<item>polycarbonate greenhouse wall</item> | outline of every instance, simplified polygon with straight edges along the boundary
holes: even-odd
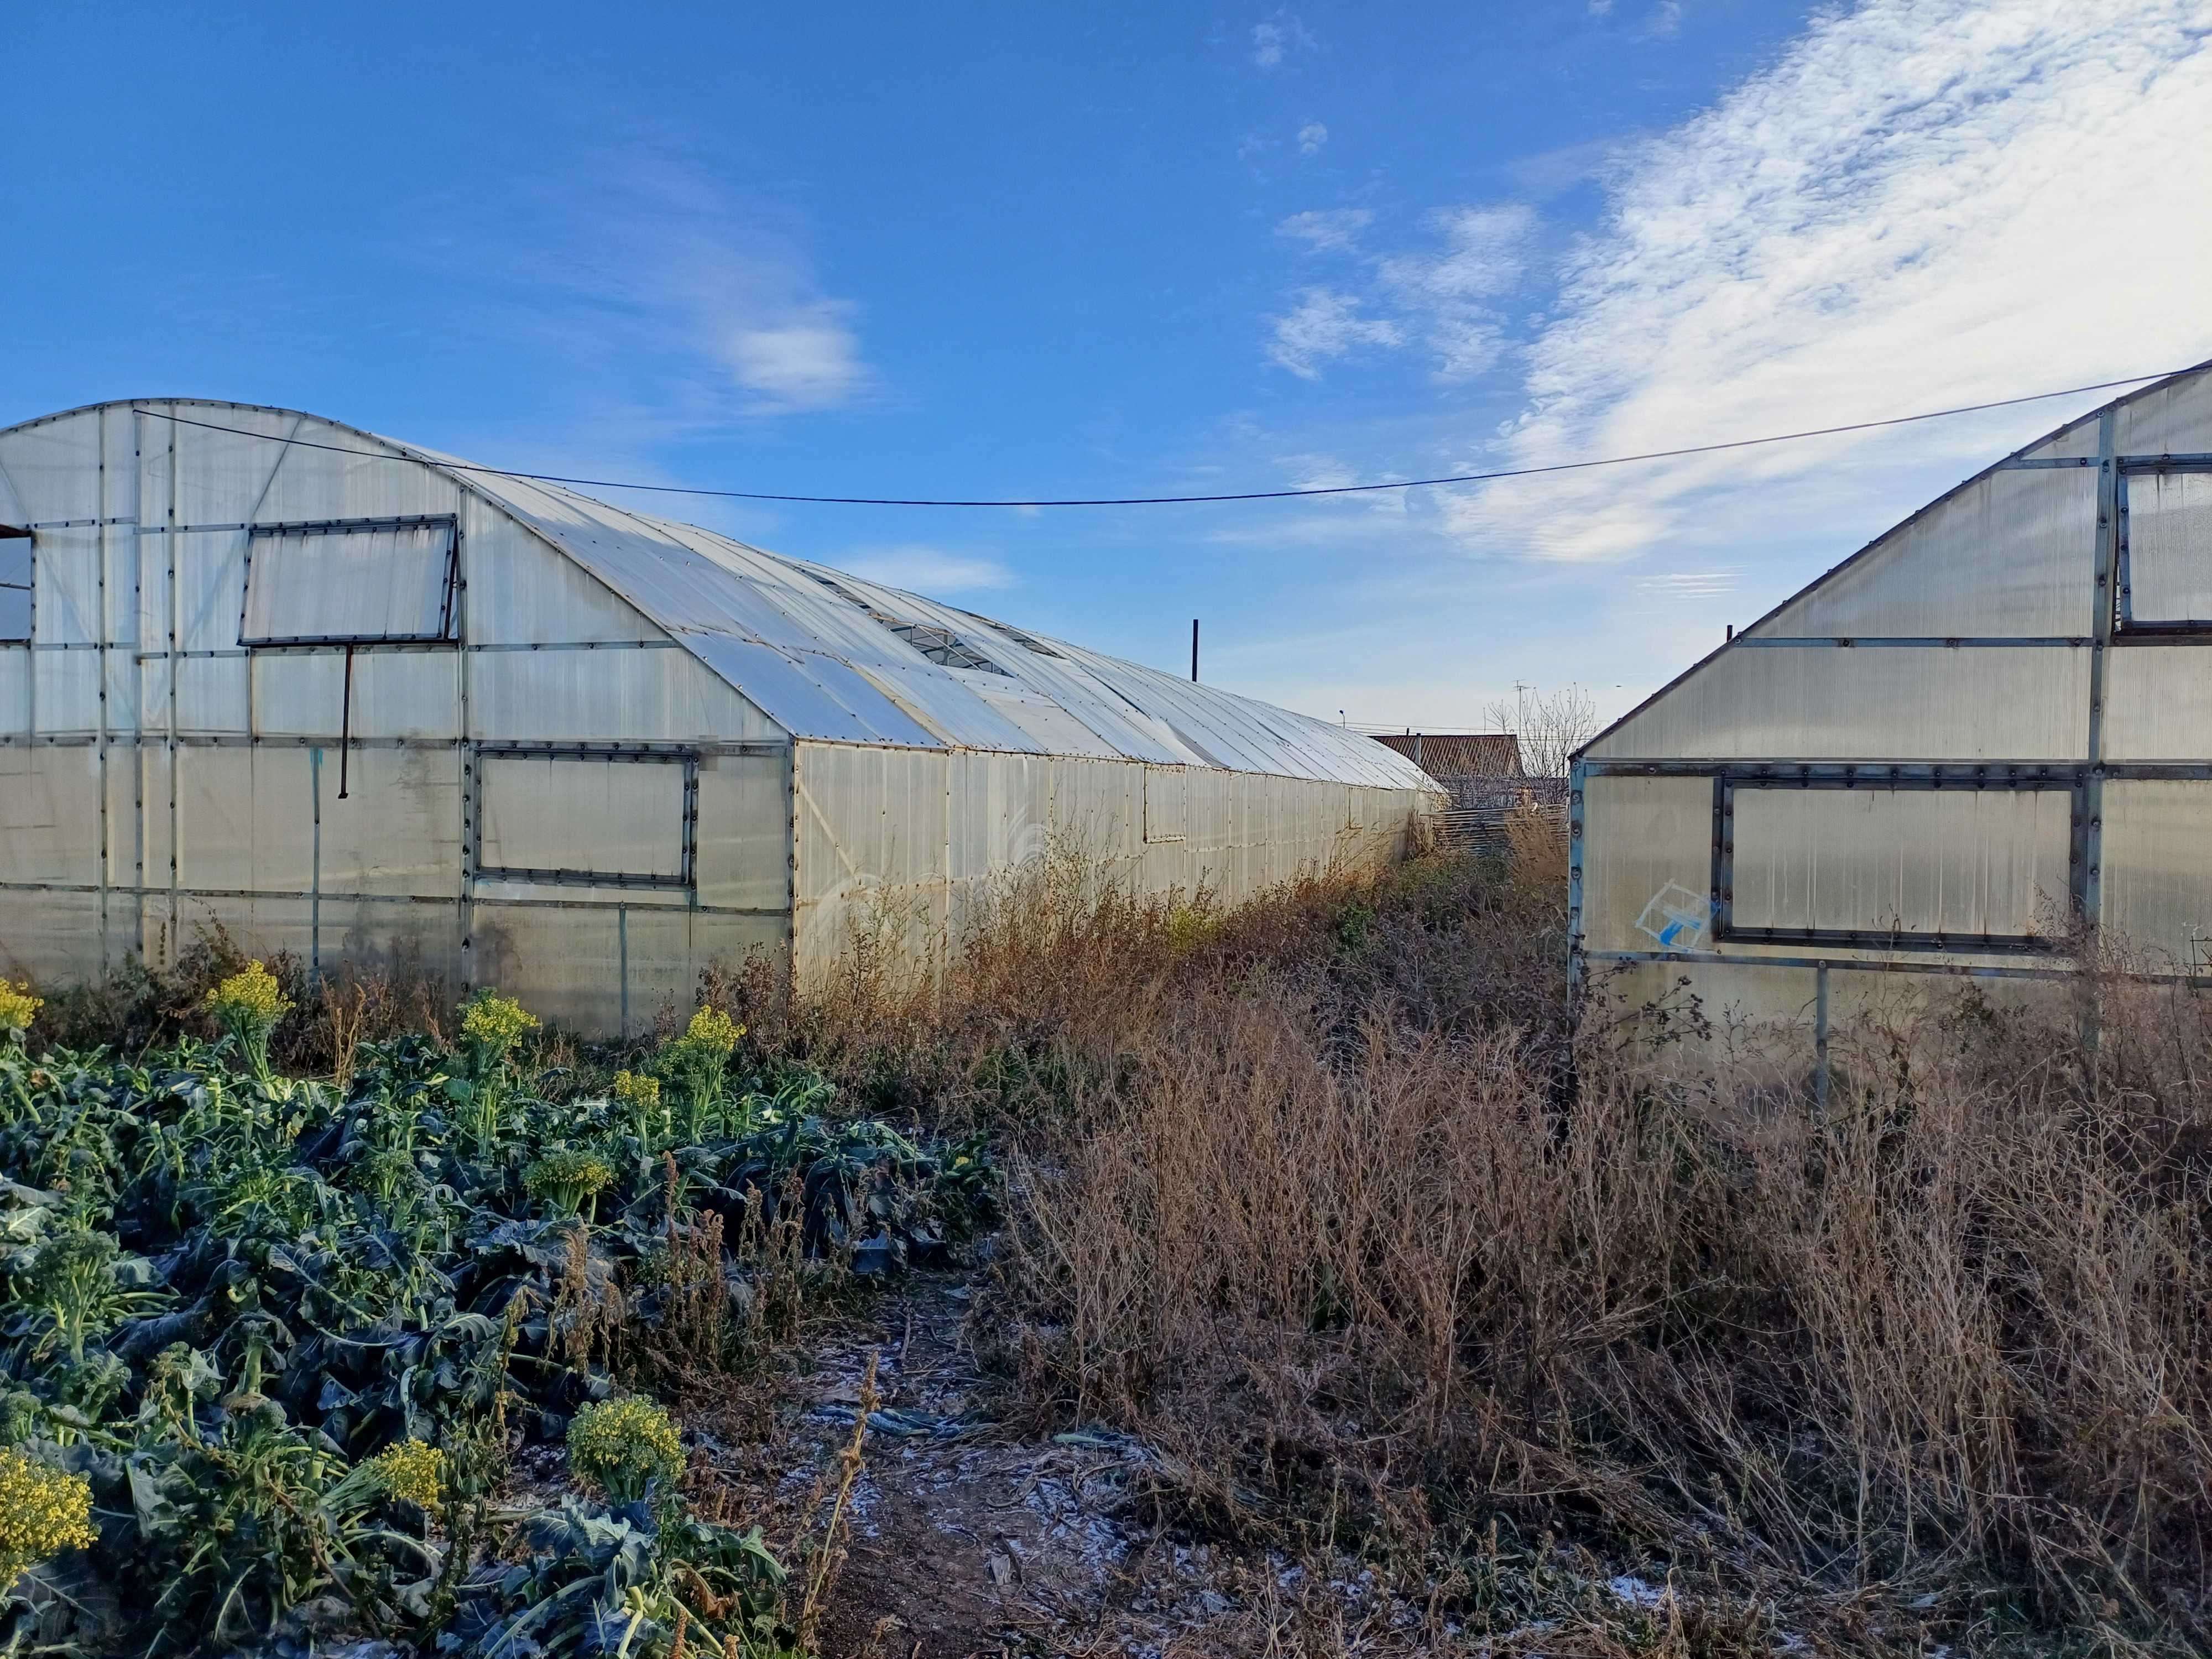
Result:
[[[2212,975],[2212,364],[2125,396],[1999,462],[1899,525],[1734,639],[1585,746],[1572,774],[1573,891],[1578,970],[1631,1004],[1666,994],[1684,976],[1710,1017],[1808,1023],[1820,1007],[1837,1019],[1929,974],[2028,981],[2071,972],[2057,939],[2086,919],[2155,975]]]
[[[587,1032],[632,1029],[691,994],[703,966],[765,951],[803,979],[889,921],[911,965],[942,961],[979,893],[1063,844],[1146,890],[1212,888],[1231,901],[1329,860],[1369,866],[1399,855],[1434,788],[1413,765],[1357,733],[823,568],[286,410],[166,399],[90,407],[0,431],[0,972],[56,982],[98,977],[133,952],[161,963],[214,922],[255,951],[289,951],[321,969],[412,958],[462,986],[494,983]]]

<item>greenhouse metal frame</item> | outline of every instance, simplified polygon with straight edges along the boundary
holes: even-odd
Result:
[[[1876,1002],[1900,974],[2037,982],[2073,976],[2069,942],[2094,929],[2146,977],[2200,981],[2212,975],[2212,363],[2127,393],[1999,461],[1897,526],[1729,641],[1583,747],[1571,771],[1570,896],[1576,978],[1633,1003],[1667,999],[1686,984],[1712,1015],[1817,1029]]]
[[[1358,733],[814,564],[300,413],[236,404],[166,398],[97,404],[0,430],[0,973],[53,982],[99,978],[133,953],[162,963],[216,924],[250,951],[289,951],[311,969],[411,962],[462,987],[493,982],[584,1031],[617,1031],[692,995],[702,969],[764,951],[803,982],[862,941],[918,974],[942,966],[987,895],[1058,847],[1140,891],[1209,890],[1229,902],[1327,864],[1370,868],[1398,856],[1440,796],[1419,768]]]

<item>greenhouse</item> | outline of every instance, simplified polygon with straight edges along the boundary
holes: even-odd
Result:
[[[1374,866],[1399,855],[1435,788],[1415,765],[1361,734],[798,560],[295,412],[207,401],[143,401],[88,407],[0,430],[0,972],[53,982],[99,977],[134,953],[162,963],[212,924],[255,951],[289,951],[315,968],[409,959],[463,986],[494,983],[586,1031],[629,1029],[690,994],[702,968],[763,951],[804,981],[866,933],[921,971],[954,948],[979,894],[1061,846],[1146,891],[1207,889],[1230,902],[1319,865]]]
[[[1585,746],[1573,771],[1571,896],[1579,970],[1634,1005],[1688,987],[1711,1017],[1820,1024],[1932,975],[2027,982],[2073,974],[2069,946],[2086,924],[2143,975],[2188,979],[2212,975],[2212,363],[2127,394],[1996,463],[1897,526],[1725,644]]]

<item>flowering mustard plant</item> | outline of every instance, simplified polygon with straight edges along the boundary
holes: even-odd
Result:
[[[269,1074],[268,1044],[271,1033],[294,1006],[285,996],[276,978],[258,958],[222,981],[208,993],[204,1004],[214,1018],[232,1036],[256,1076],[266,1079]]]
[[[472,997],[465,1006],[460,1030],[464,1040],[476,1048],[487,1062],[502,1061],[527,1033],[538,1028],[539,1021],[523,1008],[517,1000],[501,996],[487,988]]]
[[[98,1541],[98,1532],[90,1522],[91,1493],[87,1480],[49,1467],[14,1449],[0,1449],[0,1594],[6,1594],[25,1571],[71,1547],[88,1547]]]
[[[617,1072],[612,1088],[613,1098],[629,1107],[635,1136],[641,1147],[650,1151],[660,1145],[667,1126],[663,1115],[660,1079],[648,1074],[623,1070]]]
[[[614,1182],[617,1172],[611,1164],[597,1154],[578,1149],[551,1152],[533,1161],[524,1172],[525,1188],[534,1197],[540,1197],[570,1216],[588,1212],[586,1219],[594,1218],[597,1195]]]
[[[33,994],[27,980],[17,988],[0,979],[0,1040],[20,1040],[27,1030],[43,1000]]]
[[[744,1030],[720,1008],[701,1007],[692,1018],[684,1036],[670,1045],[665,1056],[665,1065],[684,1079],[689,1098],[689,1133],[695,1140],[708,1133],[710,1118],[718,1108],[729,1061]]]
[[[392,1444],[364,1464],[379,1489],[388,1498],[413,1504],[433,1511],[442,1504],[446,1456],[443,1451],[416,1438]]]
[[[656,1483],[665,1491],[672,1491],[682,1472],[684,1461],[678,1430],[666,1411],[646,1396],[632,1395],[587,1405],[576,1414],[567,1437],[572,1471],[601,1486],[611,1501],[619,1504],[640,1501]]]

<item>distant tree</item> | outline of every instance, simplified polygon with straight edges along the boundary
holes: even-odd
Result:
[[[1567,775],[1572,753],[1601,729],[1594,700],[1578,687],[1570,686],[1554,692],[1525,690],[1512,702],[1500,698],[1486,707],[1486,720],[1498,730],[1516,733],[1524,772],[1531,777],[1563,778]]]

